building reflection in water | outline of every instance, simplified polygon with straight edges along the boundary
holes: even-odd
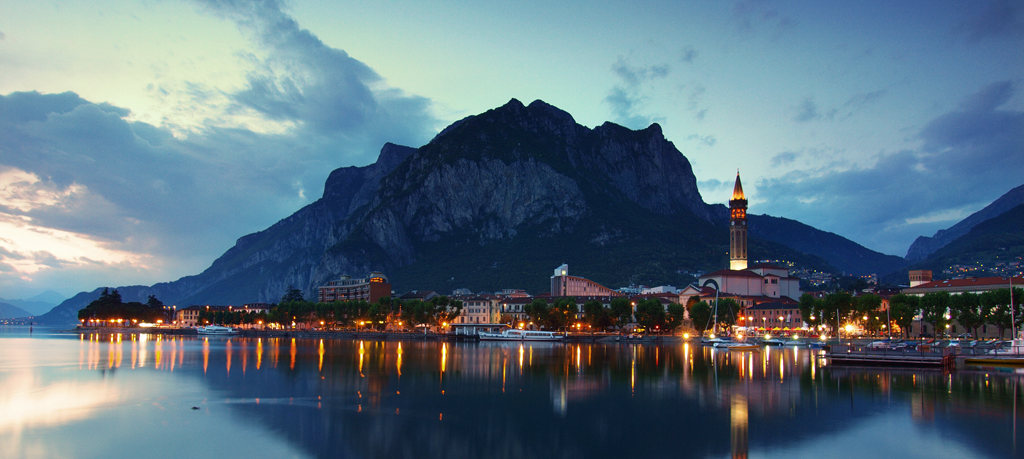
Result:
[[[1006,432],[1015,432],[1005,443],[1015,442],[1016,386],[1022,376],[1014,373],[986,374],[886,370],[876,371],[828,366],[814,351],[794,348],[724,351],[686,342],[675,345],[580,343],[474,343],[422,341],[392,342],[281,338],[204,338],[152,335],[84,334],[79,341],[78,368],[108,372],[124,368],[200,373],[209,383],[264,401],[281,397],[299,405],[302,394],[325,417],[366,416],[428,417],[436,422],[452,423],[488,402],[510,409],[538,397],[548,404],[546,425],[581,421],[580,414],[595,422],[614,422],[604,416],[636,416],[621,407],[691,403],[709,427],[728,416],[729,434],[726,440],[723,421],[717,433],[721,449],[728,444],[734,457],[746,457],[750,446],[750,425],[764,422],[800,424],[805,416],[818,421],[799,427],[814,432],[841,405],[843,416],[864,417],[878,413],[858,409],[859,404],[872,404],[884,412],[896,404],[909,419],[930,425],[948,421],[949,413],[1005,419]],[[285,345],[290,356],[287,367],[277,368],[277,356]],[[505,423],[488,418],[495,428],[509,429]],[[255,371],[246,370],[250,356],[255,363]],[[263,365],[265,351],[272,357]],[[233,363],[243,368],[232,372]]]

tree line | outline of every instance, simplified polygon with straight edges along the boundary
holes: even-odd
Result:
[[[680,305],[673,303],[666,307],[657,299],[650,298],[634,301],[624,297],[613,297],[607,306],[598,300],[588,300],[579,307],[575,297],[556,298],[552,304],[540,297],[525,305],[523,311],[534,325],[543,328],[555,330],[571,329],[581,318],[580,325],[586,324],[589,329],[601,331],[616,328],[623,328],[628,324],[635,323],[640,327],[652,332],[672,330],[681,325],[685,315],[685,309]],[[501,321],[508,323],[512,323],[512,317],[506,316]]]
[[[110,290],[105,288],[97,299],[91,302],[84,308],[78,311],[78,319],[84,323],[91,320],[112,321],[121,320],[125,322],[144,322],[155,323],[159,321],[169,321],[168,313],[161,301],[151,294],[146,303],[132,302],[124,302],[118,290]]]
[[[915,317],[920,314],[924,322],[931,325],[932,333],[937,335],[948,329],[952,332],[952,321],[957,322],[976,336],[983,325],[989,324],[998,327],[1000,336],[1011,326],[1010,289],[1000,289],[979,294],[967,293],[952,295],[947,292],[933,292],[920,296],[897,294],[890,298],[888,316],[881,308],[881,298],[873,294],[863,295],[855,297],[846,292],[831,293],[822,298],[816,298],[810,294],[804,294],[800,299],[799,307],[804,321],[812,327],[823,325],[833,329],[837,324],[857,320],[868,332],[885,332],[887,319],[898,325],[904,337],[908,337]],[[1017,327],[1024,323],[1020,308],[1021,289],[1013,289],[1014,310]]]
[[[296,324],[322,323],[324,328],[349,327],[363,328],[371,330],[384,330],[388,324],[403,325],[439,325],[451,321],[460,314],[463,306],[461,301],[444,296],[435,297],[425,301],[421,300],[401,301],[388,297],[382,298],[372,303],[362,300],[339,301],[326,303],[307,301],[298,289],[290,288],[279,303],[271,306],[267,313],[217,310],[201,310],[199,317],[200,323],[216,323],[228,325],[251,324],[261,323],[268,324],[275,323],[285,326]]]

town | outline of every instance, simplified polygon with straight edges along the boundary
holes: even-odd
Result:
[[[1024,319],[1020,312],[1021,290],[1012,285],[1024,285],[1024,277],[987,277],[934,280],[929,270],[910,270],[906,288],[879,288],[875,277],[862,279],[848,290],[801,292],[801,285],[820,286],[829,278],[823,273],[796,269],[793,264],[779,259],[747,265],[747,203],[738,173],[730,203],[729,268],[699,275],[696,282],[681,288],[673,286],[609,288],[585,277],[570,275],[567,263],[555,268],[550,277],[550,291],[533,294],[513,288],[479,294],[461,288],[446,295],[425,289],[397,294],[384,273],[372,272],[363,277],[342,276],[317,288],[317,301],[307,300],[300,290],[292,288],[275,304],[165,306],[153,296],[145,306],[125,307],[115,289],[78,312],[81,327],[131,326],[189,328],[220,324],[248,330],[303,331],[343,330],[429,333],[470,337],[507,328],[552,330],[591,335],[606,333],[660,336],[732,335],[825,338],[832,337],[971,338],[1009,338]]]

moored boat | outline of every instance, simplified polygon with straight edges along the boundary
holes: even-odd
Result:
[[[760,348],[761,346],[757,344],[753,343],[745,342],[721,342],[713,344],[715,348],[721,348],[729,350],[755,350]]]
[[[201,335],[233,335],[238,333],[238,330],[231,327],[222,326],[216,325],[206,325],[208,326],[198,327],[196,332]]]
[[[560,341],[564,339],[565,335],[550,331],[521,330],[519,329],[507,329],[497,333],[487,332],[478,332],[480,340],[507,341]]]

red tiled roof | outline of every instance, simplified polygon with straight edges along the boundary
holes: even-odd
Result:
[[[996,288],[1009,287],[1010,282],[1010,278],[1004,277],[984,277],[980,278],[973,278],[942,280],[937,280],[906,289],[903,292],[911,292],[929,289],[943,289],[970,288],[974,287],[996,289]],[[1024,287],[1024,278],[1018,277],[1013,277],[1013,284]]]

